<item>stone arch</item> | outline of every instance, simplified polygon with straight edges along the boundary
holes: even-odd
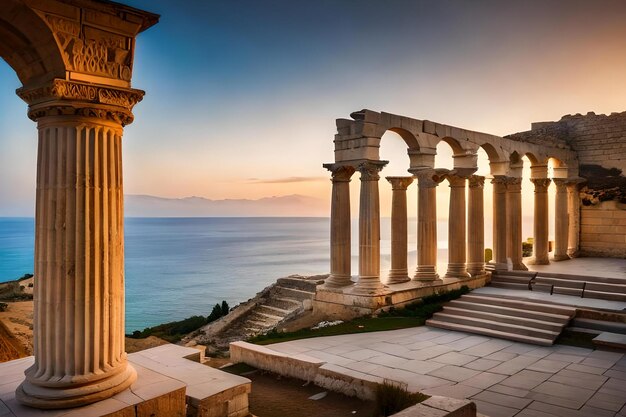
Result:
[[[414,151],[420,151],[420,146],[416,135],[405,129],[397,127],[391,127],[386,129],[386,131],[391,131],[398,134],[402,138],[406,144],[409,150]]]
[[[0,4],[0,55],[13,69],[24,86],[28,86],[38,82],[58,78],[65,78],[66,67],[61,53],[52,31],[37,13],[22,2],[17,0],[3,0]]]
[[[467,151],[463,148],[458,140],[454,138],[449,136],[446,136],[441,138],[440,142],[444,142],[448,144],[451,148],[453,152],[453,156],[465,156]]]

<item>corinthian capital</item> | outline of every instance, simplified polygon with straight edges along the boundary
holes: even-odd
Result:
[[[551,180],[548,178],[531,178],[531,183],[532,181],[535,187],[535,192],[546,192],[548,187],[549,187]]]
[[[419,188],[432,188],[436,187],[439,183],[445,179],[447,174],[448,170],[439,170],[427,168],[425,169],[421,169],[409,170],[417,179]]]
[[[521,190],[521,186],[522,178],[520,177],[507,177],[505,182],[507,191],[512,192],[520,192]]]
[[[332,180],[333,183],[338,182],[350,182],[351,178],[355,171],[354,167],[347,165],[329,163],[322,166],[327,169],[331,172]]]
[[[365,161],[358,164],[356,168],[361,174],[360,181],[378,181],[380,178],[379,173],[388,162],[389,161]]]
[[[484,188],[485,176],[473,175],[469,177],[469,188]]]
[[[388,176],[390,177],[386,177],[387,181],[392,185],[392,190],[406,190],[408,187],[413,181],[413,177],[396,177]]]

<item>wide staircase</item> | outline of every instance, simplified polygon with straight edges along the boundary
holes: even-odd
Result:
[[[572,307],[542,303],[525,299],[488,294],[469,294],[445,304],[442,311],[434,314],[432,318],[425,322],[429,326],[465,332],[474,333],[532,344],[548,346],[553,344],[564,328],[575,315],[576,309]]]
[[[492,273],[491,286],[499,288],[515,289],[520,290],[545,292],[551,294],[557,294],[616,301],[622,301],[626,302],[626,279],[565,274],[548,273],[542,272],[541,273],[525,271],[495,271]]]

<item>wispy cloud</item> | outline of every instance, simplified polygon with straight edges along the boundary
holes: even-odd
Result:
[[[291,183],[312,182],[316,182],[326,180],[328,179],[324,177],[301,177],[293,176],[291,177],[277,178],[269,179],[251,178],[247,179],[246,183],[251,184],[280,184]]]

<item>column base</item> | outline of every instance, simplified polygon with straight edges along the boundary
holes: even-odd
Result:
[[[349,275],[345,275],[331,274],[324,282],[324,288],[340,288],[355,284],[354,283]]]
[[[494,262],[492,261],[488,263],[489,265],[493,266],[494,270],[497,271],[508,271],[508,263],[504,262]]]
[[[512,270],[519,271],[528,271],[528,270],[527,266],[523,263],[519,262],[521,263],[513,263]]]
[[[564,254],[560,255],[553,255],[555,256],[551,259],[556,262],[568,260],[571,258],[568,255]]]
[[[448,268],[446,273],[444,277],[447,278],[452,278],[465,279],[470,278],[470,274],[467,272],[466,263],[448,263]]]
[[[94,403],[108,398],[128,388],[137,378],[137,374],[134,368],[128,363],[123,370],[107,378],[103,378],[87,383],[66,383],[56,387],[50,385],[54,383],[46,382],[41,382],[47,386],[39,385],[29,381],[28,370],[26,371],[27,379],[17,388],[15,393],[17,401],[24,405],[40,409],[62,409],[82,406]]]
[[[536,258],[535,257],[528,259],[526,262],[526,264],[531,265],[546,265],[550,264],[550,262],[548,258],[542,259],[544,258]]]
[[[580,256],[580,251],[577,249],[568,249],[567,254],[570,258],[576,258]]]
[[[436,267],[429,265],[417,266],[416,273],[413,279],[415,281],[433,281],[440,280],[440,278],[436,271]]]
[[[367,295],[372,295],[376,294],[381,293],[384,287],[380,280],[380,276],[359,276],[358,280],[352,291],[356,294]]]
[[[388,276],[387,285],[397,284],[406,282],[410,281],[410,276],[409,278],[407,269],[391,269],[389,272]]]
[[[471,277],[477,276],[485,273],[485,267],[484,269],[485,263],[483,262],[476,262],[472,263],[467,263],[467,271]]]

